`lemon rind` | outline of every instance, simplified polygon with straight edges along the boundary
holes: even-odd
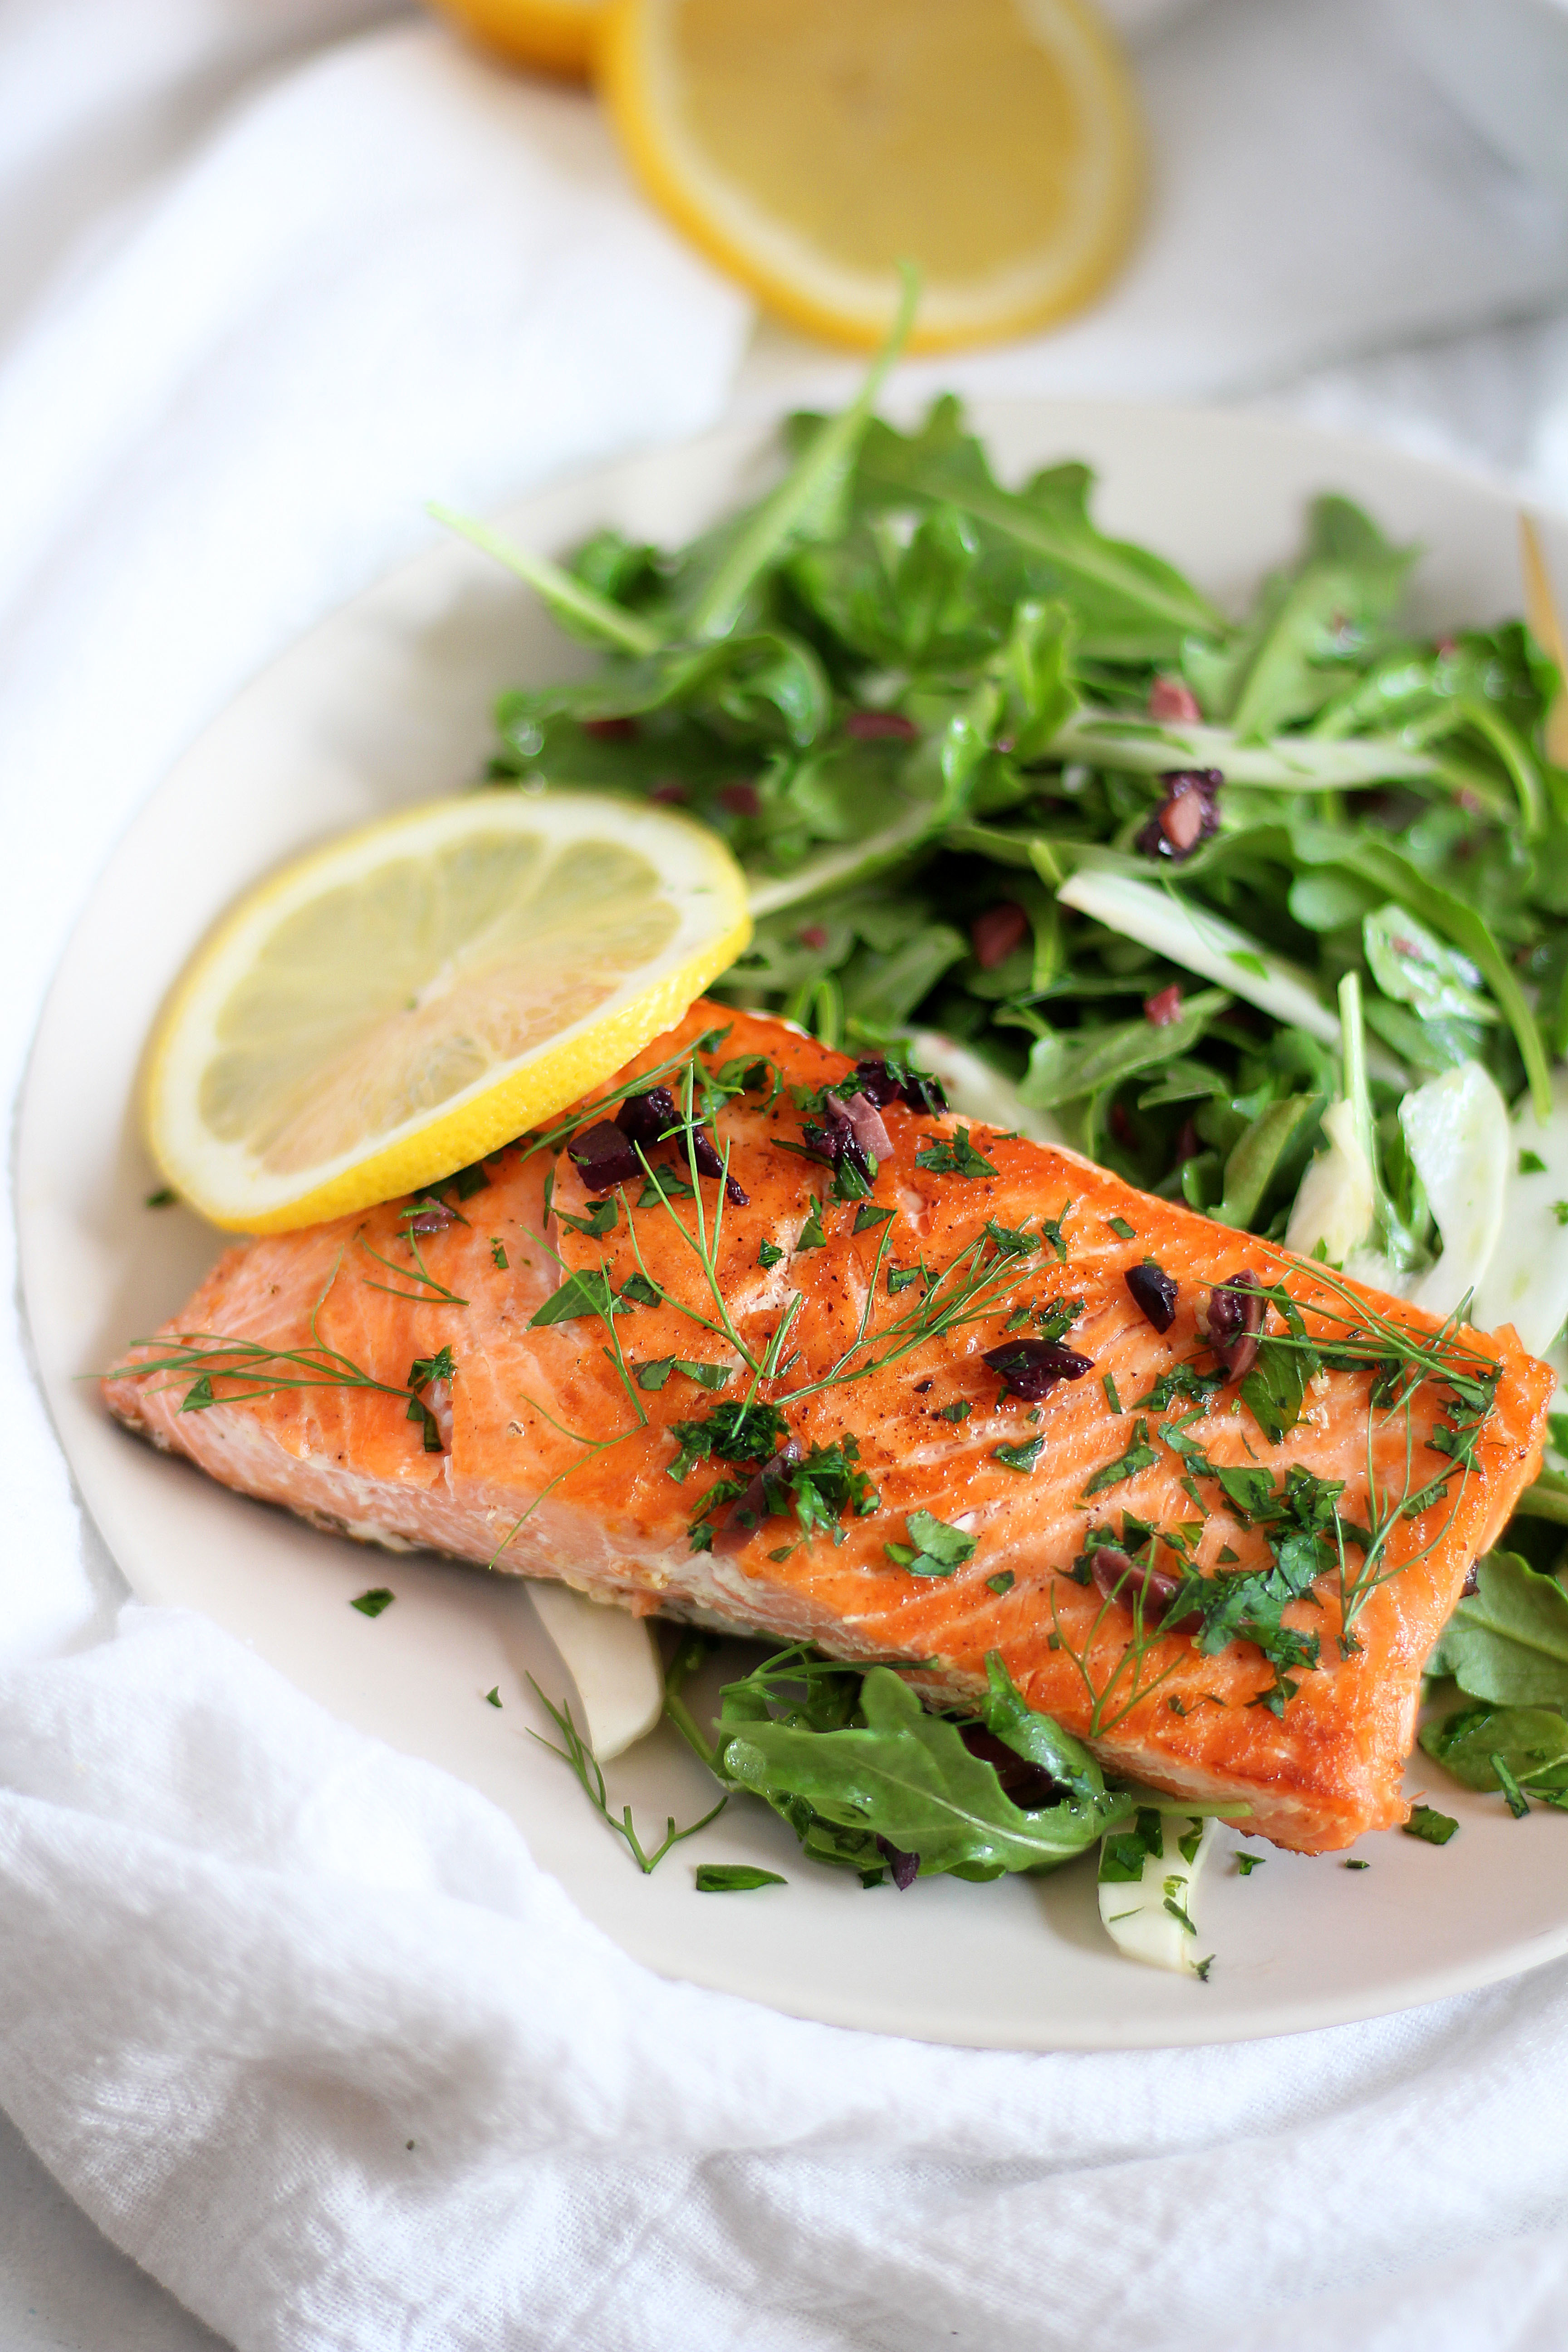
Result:
[[[716,264],[744,284],[765,307],[804,331],[847,348],[868,350],[882,344],[898,305],[900,280],[812,260],[805,241],[768,220],[742,192],[723,191],[715,173],[705,196],[677,150],[658,131],[658,113],[642,95],[666,79],[653,49],[653,30],[668,0],[612,0],[599,27],[595,77],[625,151],[650,196]],[[1015,336],[1048,325],[1088,306],[1124,260],[1145,209],[1146,170],[1141,117],[1130,76],[1111,35],[1078,0],[1054,0],[1095,66],[1095,85],[1107,133],[1104,152],[1109,190],[1077,260],[1067,267],[1025,263],[1002,269],[958,296],[940,284],[928,284],[906,349],[910,353],[939,352]],[[750,242],[730,225],[749,215],[758,229]],[[804,269],[793,273],[783,257],[793,251],[805,258]]]

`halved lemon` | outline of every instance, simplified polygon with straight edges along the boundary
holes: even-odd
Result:
[[[1137,100],[1114,37],[1085,0],[613,0],[604,17],[598,76],[625,145],[652,196],[700,246],[780,314],[815,332],[862,348],[882,341],[898,308],[900,263],[917,264],[924,289],[910,350],[944,348],[1017,332],[1077,310],[1099,289],[1126,250],[1142,205],[1142,142]]]
[[[681,815],[600,795],[493,790],[424,806],[340,838],[264,881],[220,923],[177,982],[150,1049],[145,1119],[152,1151],[172,1186],[220,1226],[253,1232],[285,1230],[354,1211],[438,1180],[552,1115],[672,1024],[745,946],[751,929],[742,875],[719,838]]]
[[[596,31],[604,12],[604,0],[434,0],[435,6],[457,22],[482,46],[516,63],[576,78],[585,78],[590,70]]]

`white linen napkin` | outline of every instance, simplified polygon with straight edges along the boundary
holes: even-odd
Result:
[[[334,1726],[237,1646],[195,1621],[133,1611],[114,1639],[115,1573],[95,1567],[14,1325],[9,1217],[0,1402],[11,1467],[0,1594],[0,2096],[35,2148],[115,2242],[241,2347],[706,2347],[1148,2346],[1315,2345],[1555,2347],[1568,2325],[1567,2158],[1561,2148],[1568,1970],[1384,2023],[1239,2051],[1037,2059],[928,2050],[802,2025],[645,1975],[577,1916],[510,1826],[468,1789]],[[166,764],[245,677],[311,620],[423,541],[426,497],[492,506],[555,471],[712,422],[736,383],[750,310],[636,200],[588,100],[500,75],[422,23],[375,29],[370,0],[5,0],[0,17],[0,770],[5,795],[0,1074],[12,1095],[47,977],[96,865]],[[1056,338],[936,372],[1016,385],[1230,394],[1415,332],[1454,332],[1551,302],[1568,274],[1564,212],[1494,165],[1343,0],[1215,0],[1155,31],[1143,62],[1161,161],[1152,245],[1103,310]],[[773,338],[749,373],[750,398],[822,394]]]
[[[247,2352],[593,2347],[593,2352],[741,2346],[761,2352],[946,2352],[955,2343],[1027,2352],[1322,2346],[1547,2348],[1568,2305],[1561,2116],[1568,2085],[1568,1971],[1375,2023],[1237,2050],[1039,2057],[953,2052],[801,2023],[645,1974],[578,1915],[488,1800],[334,1722],[231,1640],[185,1612],[131,1610],[117,1642],[0,1677],[0,2084],[24,2132],[102,2227]]]

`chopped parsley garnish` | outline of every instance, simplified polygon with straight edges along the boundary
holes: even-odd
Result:
[[[1148,1423],[1141,1417],[1135,1423],[1134,1433],[1122,1455],[1100,1466],[1081,1490],[1081,1499],[1087,1499],[1131,1479],[1158,1464],[1158,1452],[1148,1443]]]
[[[825,1247],[826,1238],[820,1219],[820,1203],[814,1200],[807,1218],[795,1243],[796,1253]]]
[[[619,1303],[636,1306],[652,1307],[660,1304],[660,1294],[650,1280],[638,1271],[628,1277],[619,1295]]]
[[[1059,1340],[1083,1313],[1085,1301],[1080,1297],[1055,1299],[1035,1308],[1034,1319],[1041,1339],[1048,1343]]]
[[[500,1237],[490,1237],[489,1247],[492,1262],[497,1270],[508,1271],[509,1264],[506,1249]]]
[[[1521,1176],[1546,1172],[1546,1161],[1538,1154],[1530,1149],[1521,1149],[1518,1158],[1518,1172]]]
[[[1552,1202],[1552,1212],[1559,1226],[1568,1226],[1568,1200],[1559,1200]]]
[[[1263,1864],[1268,1857],[1237,1852],[1235,1858],[1238,1874],[1244,1877],[1250,1875],[1253,1871]]]
[[[391,1590],[384,1588],[374,1588],[353,1599],[350,1604],[353,1609],[370,1618],[377,1617],[395,1601],[395,1595]]]
[[[719,1390],[733,1376],[735,1366],[706,1363],[671,1357],[649,1361],[637,1368],[635,1375],[638,1388],[646,1391],[659,1392],[665,1386],[673,1371],[709,1390]]]
[[[1458,1821],[1424,1803],[1413,1806],[1409,1819],[1402,1826],[1405,1833],[1438,1846],[1446,1844],[1456,1833],[1459,1825]]]
[[[557,1203],[554,1213],[559,1222],[584,1237],[601,1238],[616,1228],[619,1212],[616,1198],[613,1194],[593,1203],[589,1215],[584,1218],[564,1211]]]
[[[486,1703],[498,1709],[501,1708],[503,1703],[500,1697],[498,1685],[485,1695]]]
[[[877,1511],[880,1499],[867,1473],[858,1468],[858,1444],[853,1434],[828,1447],[815,1446],[805,1457],[784,1472],[782,1485],[791,1494],[795,1516],[805,1536],[828,1532],[836,1545],[842,1540],[841,1518],[847,1510],[861,1517]]]
[[[961,1423],[970,1416],[973,1409],[971,1402],[960,1399],[939,1410],[939,1417],[952,1423]]]
[[[692,1183],[675,1165],[661,1165],[647,1177],[636,1204],[638,1209],[655,1208],[667,1199],[689,1199],[694,1197]]]
[[[891,1219],[895,1213],[893,1210],[867,1202],[858,1209],[851,1228],[852,1234],[857,1235],[875,1228]]]
[[[1137,1237],[1137,1229],[1121,1216],[1114,1216],[1107,1220],[1110,1230],[1121,1239],[1124,1241],[1130,1241]]]
[[[179,1196],[174,1187],[163,1186],[145,1195],[144,1206],[150,1209],[161,1209],[176,1203]]]
[[[1371,1867],[1370,1862],[1363,1859],[1352,1857],[1346,1860],[1342,1865],[1346,1870],[1356,1871],[1364,1871]]]
[[[671,1423],[668,1430],[680,1450],[668,1467],[668,1475],[679,1484],[696,1464],[714,1456],[727,1461],[761,1464],[770,1461],[789,1433],[784,1415],[773,1405],[754,1402],[720,1404],[700,1419]]]
[[[468,1200],[478,1192],[489,1187],[490,1180],[482,1161],[478,1161],[455,1172],[441,1188],[443,1192],[455,1188],[459,1200]]]
[[[606,1319],[616,1312],[619,1303],[611,1293],[607,1274],[601,1268],[577,1269],[568,1274],[558,1286],[536,1309],[527,1327],[530,1330],[589,1317]],[[650,1295],[647,1303],[657,1303],[658,1294],[645,1285]]]
[[[1531,1808],[1507,1759],[1499,1752],[1492,1752],[1489,1759],[1510,1812],[1516,1820],[1527,1817]]]
[[[909,1514],[906,1522],[907,1543],[889,1542],[883,1547],[889,1558],[907,1573],[917,1576],[946,1578],[973,1556],[977,1547],[977,1538],[960,1528],[943,1522],[921,1508]]]
[[[783,1885],[788,1883],[782,1874],[752,1865],[737,1864],[704,1864],[696,1866],[694,1880],[696,1892],[706,1894],[750,1891],[769,1885]]]
[[[1015,1572],[1010,1570],[1003,1570],[996,1574],[984,1580],[988,1589],[999,1597],[1005,1595],[1013,1589],[1016,1581]]]
[[[1047,1443],[1045,1435],[1017,1444],[1001,1444],[992,1448],[992,1457],[1009,1469],[1019,1474],[1030,1473],[1037,1465]]]
[[[760,1245],[758,1253],[758,1265],[764,1269],[770,1269],[783,1260],[787,1254],[784,1247],[771,1241],[763,1240]]]
[[[887,1289],[889,1296],[896,1296],[912,1286],[924,1281],[924,1268],[920,1265],[905,1268],[889,1264],[887,1274]]]
[[[973,1179],[997,1175],[998,1171],[972,1145],[970,1129],[960,1126],[952,1139],[939,1139],[922,1146],[916,1153],[914,1164],[929,1172]]]
[[[1121,1402],[1113,1374],[1109,1371],[1103,1375],[1101,1383],[1108,1403],[1112,1413],[1118,1415],[1122,1413],[1123,1408]]]
[[[1197,1932],[1180,1898],[1183,1883],[1179,1876],[1173,1875],[1163,1881],[1163,1907],[1171,1916],[1175,1918],[1186,1933],[1195,1937]]]
[[[1006,1227],[994,1218],[986,1220],[984,1230],[1003,1256],[1032,1254],[1037,1246],[1035,1237],[1024,1230]]]
[[[1222,1371],[1200,1372],[1189,1362],[1178,1362],[1159,1375],[1147,1393],[1136,1402],[1135,1409],[1157,1413],[1167,1410],[1173,1402],[1181,1400],[1196,1404],[1205,1404],[1225,1382]]]
[[[1061,1228],[1074,1203],[1069,1200],[1064,1205],[1055,1220],[1041,1218],[1041,1231],[1045,1239],[1056,1252],[1058,1261],[1066,1263],[1068,1249]]]

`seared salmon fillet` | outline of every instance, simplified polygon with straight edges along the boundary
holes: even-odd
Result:
[[[858,1066],[784,1024],[704,1003],[548,1136],[526,1138],[430,1198],[232,1248],[173,1322],[103,1384],[117,1417],[228,1485],[347,1534],[561,1580],[634,1612],[812,1643],[838,1657],[916,1662],[927,1700],[948,1706],[984,1694],[986,1654],[997,1652],[1026,1701],[1088,1739],[1106,1766],[1191,1798],[1245,1802],[1257,1832],[1310,1853],[1402,1821],[1401,1767],[1414,1737],[1422,1664],[1466,1580],[1539,1466],[1553,1376],[1514,1337],[1455,1329],[1267,1243],[1146,1194],[1076,1156],[944,1114],[896,1057]]]

